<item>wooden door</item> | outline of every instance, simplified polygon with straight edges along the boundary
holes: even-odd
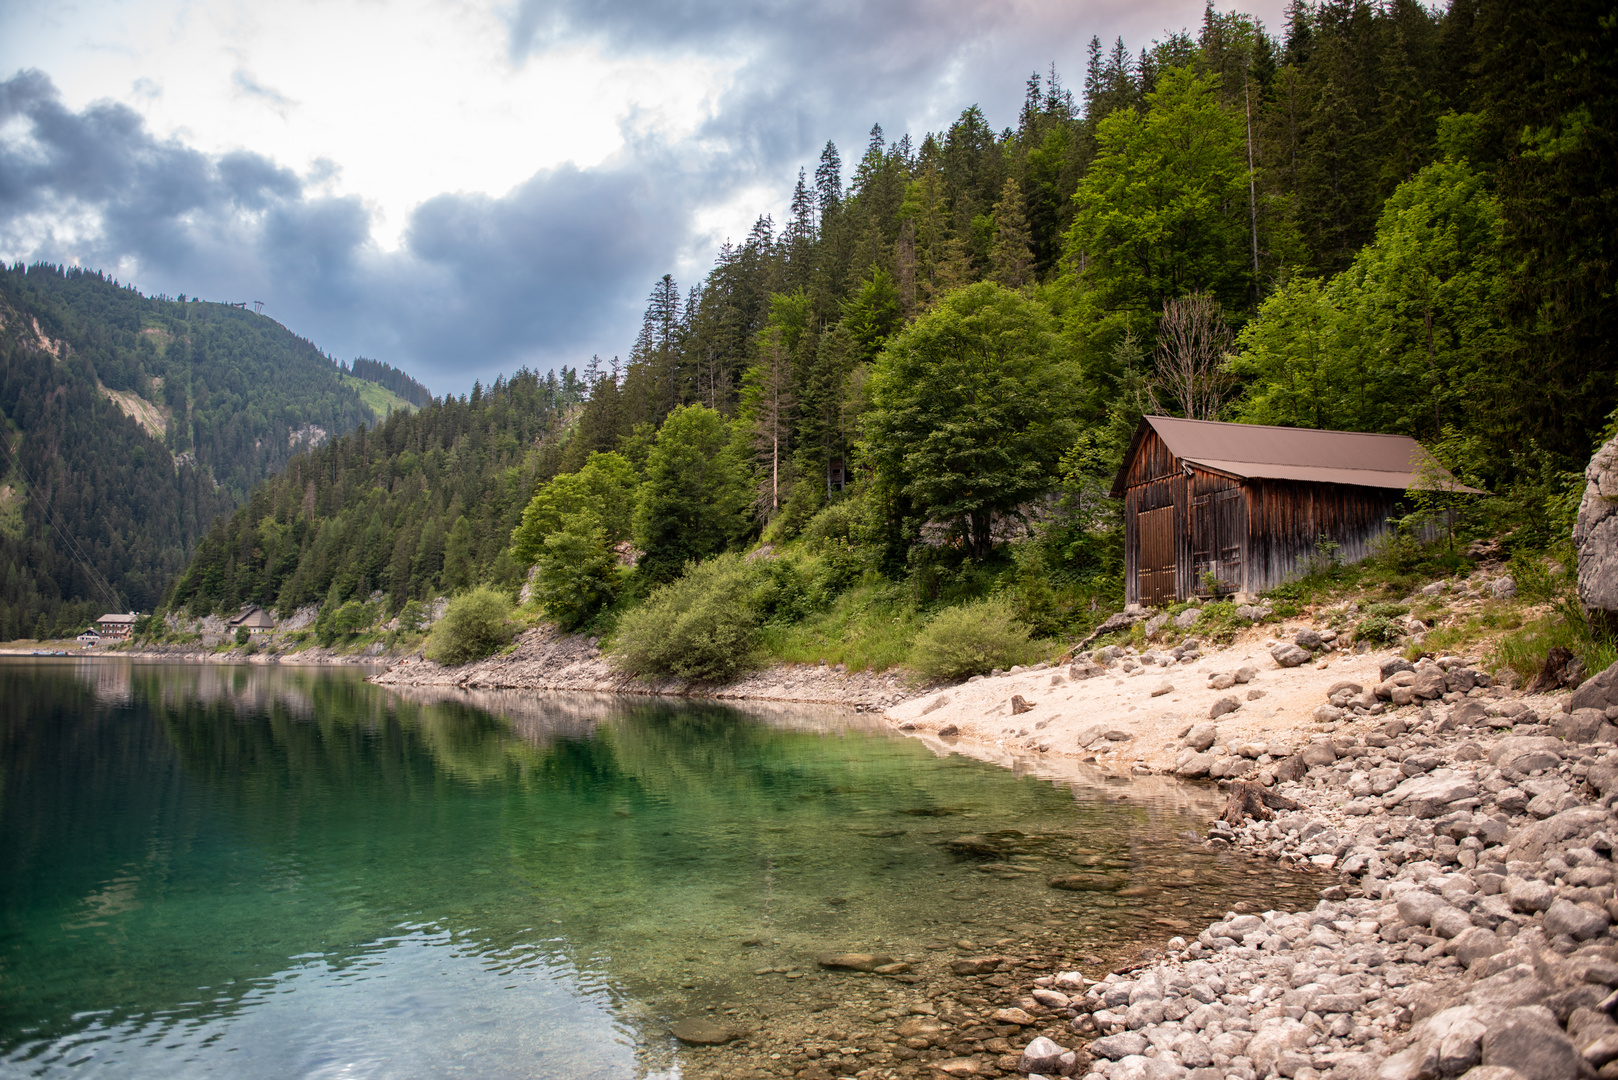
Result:
[[[1174,507],[1170,505],[1158,509],[1141,512],[1137,518],[1138,548],[1137,566],[1139,599],[1142,604],[1156,607],[1176,601],[1176,564],[1174,534]]]
[[[1191,524],[1193,588],[1200,595],[1212,595],[1216,590],[1211,584],[1210,577],[1217,581],[1217,591],[1222,594],[1240,590],[1242,583],[1242,555],[1245,530],[1243,517],[1244,505],[1241,489],[1232,487],[1194,498],[1191,504]]]

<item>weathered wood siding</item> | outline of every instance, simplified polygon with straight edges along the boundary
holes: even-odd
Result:
[[[1190,549],[1188,573],[1181,591],[1181,598],[1197,595],[1212,595],[1215,591],[1209,580],[1210,576],[1218,581],[1218,593],[1229,593],[1244,589],[1249,529],[1246,492],[1240,480],[1193,467],[1189,487],[1189,535]]]
[[[1337,556],[1344,563],[1358,562],[1371,554],[1373,542],[1389,530],[1388,519],[1398,515],[1402,493],[1389,489],[1267,480],[1246,481],[1248,514],[1247,570],[1244,589],[1250,592],[1263,591],[1304,573],[1317,553],[1318,542],[1323,535],[1338,545]]]
[[[1172,454],[1156,432],[1147,431],[1126,471],[1125,504],[1126,602],[1159,605],[1210,593],[1208,574],[1218,579],[1220,592],[1260,592],[1305,573],[1323,535],[1338,544],[1337,557],[1346,564],[1369,556],[1374,541],[1388,530],[1388,519],[1398,514],[1401,492],[1343,485],[1264,480],[1240,480],[1186,464]],[[1168,546],[1172,545],[1172,571],[1167,563]]]
[[[1174,593],[1179,594],[1179,571],[1185,560],[1181,555],[1181,547],[1187,548],[1183,510],[1185,478],[1180,461],[1170,453],[1160,437],[1148,431],[1129,464],[1125,488],[1126,603],[1160,604],[1172,602],[1174,595],[1163,599],[1156,573],[1149,573],[1145,583],[1147,595],[1143,595],[1141,535],[1140,515],[1156,510],[1171,508],[1174,551]]]

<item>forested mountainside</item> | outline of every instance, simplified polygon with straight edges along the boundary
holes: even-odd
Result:
[[[945,131],[890,139],[876,126],[846,183],[839,149],[828,143],[812,176],[802,170],[782,228],[766,215],[688,291],[666,275],[655,286],[629,359],[585,366],[581,408],[565,393],[540,443],[503,452],[506,482],[439,495],[422,449],[351,440],[324,452],[343,511],[315,510],[320,485],[280,480],[211,536],[174,598],[194,610],[387,590],[391,605],[487,577],[507,586],[530,561],[542,610],[571,626],[592,621],[653,640],[641,618],[829,621],[804,654],[824,656],[864,633],[887,641],[935,604],[999,595],[1040,634],[1076,631],[1121,597],[1121,522],[1106,493],[1141,414],[1411,434],[1468,484],[1492,493],[1445,522],[1519,553],[1566,544],[1584,465],[1618,403],[1614,245],[1618,243],[1618,24],[1582,0],[1455,0],[1446,8],[1331,0],[1294,4],[1278,37],[1245,16],[1208,11],[1197,36],[1174,35],[1137,52],[1093,41],[1081,90],[1065,89],[1056,71],[1030,76],[1017,123],[1000,131],[974,106]],[[327,563],[289,585],[325,533],[364,540],[363,573]],[[427,538],[458,531],[477,551],[442,571]],[[743,565],[713,557],[764,539],[773,556]],[[1434,519],[1415,516],[1396,551],[1414,552]],[[499,548],[529,485],[538,482],[506,554]],[[616,558],[626,542],[642,553],[631,571]],[[356,480],[338,482],[338,459],[355,462]],[[425,415],[389,421],[405,432],[429,422]],[[476,497],[496,499],[480,521]]]
[[[260,485],[233,515],[216,523],[199,545],[195,561],[175,586],[170,606],[230,610],[250,601],[286,611],[310,602],[332,606],[382,590],[395,611],[411,598],[429,598],[490,579],[514,587],[524,571],[508,554],[509,537],[537,483],[556,472],[562,421],[582,398],[582,387],[570,368],[544,377],[525,371],[459,398],[447,397],[419,410],[394,414],[374,428],[362,428],[293,460],[285,472]]]
[[[0,470],[0,638],[75,632],[91,617],[110,609],[150,610],[159,603],[209,525],[303,448],[378,418],[320,349],[265,316],[231,305],[145,296],[96,272],[42,265],[0,268],[0,412],[7,452]]]

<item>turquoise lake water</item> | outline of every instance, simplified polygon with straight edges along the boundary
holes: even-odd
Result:
[[[953,756],[943,758],[864,719],[826,711],[757,709],[589,696],[396,692],[367,685],[354,670],[159,665],[114,660],[0,661],[0,1076],[231,1077],[625,1077],[679,1075],[684,1059],[666,1031],[671,1018],[736,1011],[788,1023],[819,951],[864,948],[913,955],[968,934],[984,940],[1062,927],[1097,943],[1166,929],[1268,883],[1193,846],[1185,807],[1126,802]],[[1008,830],[1019,834],[1017,860],[986,866],[949,849],[951,837]],[[1060,893],[1045,881],[1076,866],[1119,875],[1119,895]]]

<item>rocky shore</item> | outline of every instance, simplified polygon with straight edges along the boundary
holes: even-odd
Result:
[[[1095,980],[1075,970],[1032,978],[1007,1016],[1030,1032],[1064,1016],[1066,1030],[1010,1040],[1018,1073],[1106,1080],[1257,1080],[1269,1077],[1344,1080],[1553,1080],[1618,1077],[1618,892],[1618,842],[1618,664],[1559,701],[1531,704],[1478,685],[1475,670],[1456,657],[1416,665],[1389,660],[1375,685],[1335,686],[1316,716],[1322,730],[1296,753],[1257,765],[1270,754],[1228,744],[1206,723],[1184,732],[1180,769],[1205,775],[1220,761],[1245,761],[1251,783],[1284,809],[1247,817],[1233,799],[1230,817],[1212,823],[1205,843],[1325,870],[1334,878],[1311,910],[1232,911],[1198,933],[1172,939],[1162,960]],[[952,1075],[994,1075],[1012,1062],[980,1055],[929,1062],[932,1071]]]
[[[722,700],[770,701],[841,706],[863,711],[889,707],[911,696],[897,672],[849,672],[841,665],[777,665],[749,675],[736,682],[718,688],[672,680],[645,679],[622,671],[601,651],[595,638],[562,633],[547,625],[524,631],[510,651],[458,667],[446,667],[420,656],[405,657],[369,680],[382,686],[455,687],[471,690],[522,690],[709,697]]]

